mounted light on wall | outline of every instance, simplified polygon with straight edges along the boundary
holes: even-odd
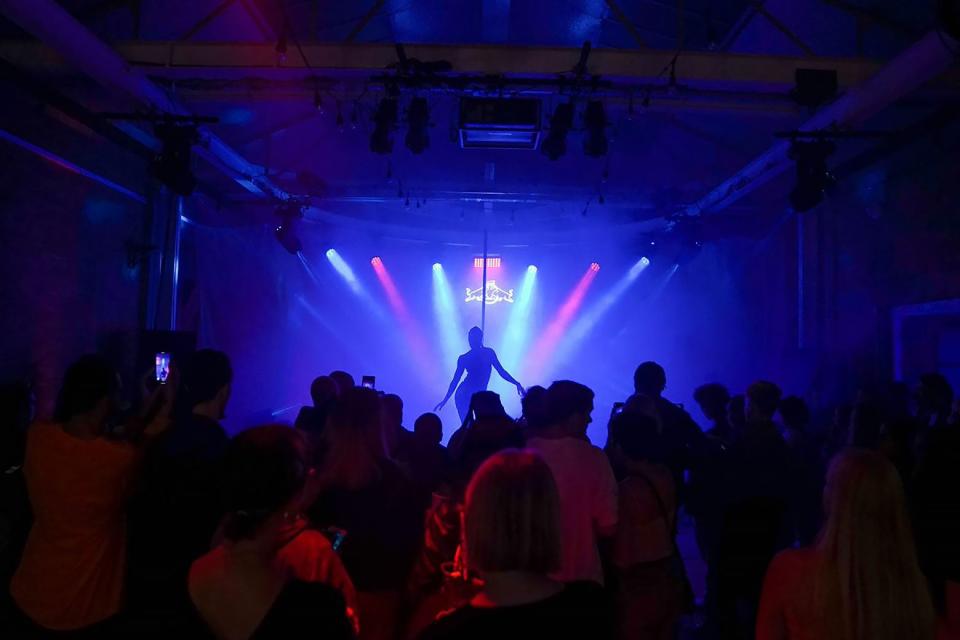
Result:
[[[302,208],[299,204],[286,203],[277,208],[276,214],[280,219],[280,221],[275,229],[275,235],[278,241],[287,252],[293,255],[297,255],[301,253],[303,245],[296,234],[296,228],[298,221],[302,216]]]
[[[416,97],[412,99],[407,111],[407,123],[408,129],[405,140],[406,147],[414,154],[419,154],[428,148],[429,144],[428,128],[429,124],[429,106],[426,98]]]
[[[370,142],[370,150],[375,153],[382,154],[388,154],[392,152],[393,148],[392,132],[396,125],[398,110],[398,102],[396,97],[390,96],[382,99],[378,105],[374,118],[375,128],[371,135]]]
[[[608,139],[606,133],[607,120],[603,103],[599,101],[589,101],[584,114],[585,135],[583,144],[584,152],[588,157],[604,157],[608,151]]]
[[[541,145],[541,150],[550,160],[557,160],[566,153],[566,138],[573,124],[574,108],[572,101],[557,105],[551,117],[549,133]]]

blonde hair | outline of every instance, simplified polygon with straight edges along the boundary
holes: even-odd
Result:
[[[387,457],[382,422],[380,399],[375,391],[360,386],[345,391],[339,398],[329,416],[324,433],[327,447],[323,474],[333,485],[349,489],[359,489],[376,480],[380,472],[380,462]]]
[[[896,640],[933,638],[934,613],[926,582],[919,568],[906,508],[903,487],[895,467],[880,454],[869,450],[850,449],[839,454],[831,462],[824,495],[827,518],[816,545],[823,558],[816,579],[814,594],[817,610],[823,615],[825,640]]]
[[[524,571],[546,575],[559,569],[561,553],[559,495],[552,473],[541,457],[532,451],[506,450],[491,457],[482,464],[473,477],[467,489],[464,513],[464,548],[467,566],[472,570],[480,572],[509,571]]]

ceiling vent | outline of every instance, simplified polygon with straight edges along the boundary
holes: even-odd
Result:
[[[537,99],[519,99],[473,98],[467,97],[460,100],[459,136],[461,148],[504,149],[536,150],[541,134],[540,121],[541,102]]]

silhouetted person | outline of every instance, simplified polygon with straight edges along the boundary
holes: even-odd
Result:
[[[523,446],[523,434],[520,428],[504,409],[499,395],[491,391],[480,391],[473,395],[467,417],[463,424],[451,437],[448,443],[448,449],[456,475],[473,473],[488,456],[506,448],[515,448]],[[463,479],[465,484],[469,477]]]
[[[795,467],[798,471],[797,484],[797,522],[799,539],[802,544],[811,544],[819,529],[822,513],[821,502],[822,487],[825,470],[820,464],[818,443],[809,431],[810,414],[808,406],[802,398],[795,396],[789,396],[782,399],[778,409],[783,428],[782,434],[787,445],[793,455]]]
[[[589,581],[603,584],[604,578],[598,546],[601,540],[615,535],[618,520],[617,485],[611,465],[603,451],[592,445],[586,437],[586,430],[591,421],[594,408],[594,392],[585,386],[571,381],[555,381],[547,391],[548,426],[539,430],[536,436],[528,441],[528,446],[541,454],[553,473],[560,496],[562,554],[559,571],[553,576],[562,582]]]
[[[449,458],[446,448],[442,446],[442,422],[436,414],[426,412],[415,420],[413,434],[408,440],[406,454],[409,465],[409,475],[420,491],[427,497],[438,488],[447,475],[449,464]]]
[[[733,437],[733,428],[730,423],[727,411],[727,407],[730,400],[730,394],[726,387],[718,383],[710,383],[698,387],[694,393],[694,398],[707,418],[711,422],[711,426],[705,431],[706,435],[717,439],[724,443],[729,443]]]
[[[302,407],[295,421],[296,428],[307,433],[318,434],[324,429],[326,418],[331,406],[339,394],[339,387],[336,381],[328,376],[319,376],[311,383],[310,394],[313,405]]]
[[[180,637],[195,638],[248,638],[252,640],[309,636],[343,640],[352,640],[355,635],[348,608],[357,608],[355,590],[337,554],[322,533],[311,529],[299,513],[307,486],[313,475],[305,434],[281,425],[268,425],[246,430],[231,442],[225,457],[223,478],[225,515],[222,542],[192,563],[187,580],[194,624]]]
[[[329,377],[333,379],[336,383],[338,388],[338,395],[342,395],[349,390],[355,387],[356,385],[354,377],[350,374],[341,370],[337,370],[330,373]]]
[[[547,390],[541,386],[537,385],[528,389],[521,402],[522,412],[522,416],[519,422],[522,427],[527,430],[526,437],[533,437],[537,430],[547,426],[547,409],[546,398]]]
[[[662,366],[654,362],[643,362],[636,370],[634,376],[635,396],[627,402],[627,409],[652,401],[666,449],[666,464],[671,468],[682,500],[683,496],[683,475],[697,456],[701,455],[705,442],[703,433],[687,412],[680,406],[661,396],[667,385],[666,374]]]
[[[61,632],[85,630],[89,637],[114,637],[108,628],[110,620],[120,612],[124,599],[127,562],[126,511],[129,492],[139,469],[142,454],[129,442],[120,442],[106,435],[119,407],[120,379],[115,369],[101,356],[87,355],[72,364],[65,375],[53,421],[38,420],[28,429],[24,471],[34,519],[20,565],[10,584],[10,592],[24,619],[25,629],[3,636],[13,638],[48,637],[50,630]],[[143,436],[149,436],[167,427],[171,395],[169,387],[159,387],[147,401],[148,414],[140,418]]]
[[[915,391],[915,399],[917,410],[917,418],[923,427],[936,428],[946,426],[952,411],[953,391],[949,383],[944,376],[938,373],[930,373],[922,375]]]
[[[444,399],[434,409],[439,412],[456,392],[455,401],[460,420],[465,422],[473,394],[487,389],[493,368],[504,380],[516,386],[519,396],[524,394],[523,386],[503,368],[494,350],[483,346],[483,331],[477,327],[473,327],[468,333],[469,351],[458,358],[457,367]],[[459,382],[466,371],[466,378]]]
[[[184,365],[182,395],[189,413],[177,418],[171,428],[154,442],[146,452],[140,489],[131,506],[130,531],[131,604],[140,619],[172,621],[189,610],[185,592],[186,576],[192,562],[208,550],[220,519],[220,476],[229,438],[221,425],[231,393],[233,370],[228,356],[220,351],[205,349],[193,354]]]
[[[795,521],[794,517],[797,474],[793,457],[773,420],[781,397],[780,387],[770,382],[760,381],[751,385],[747,391],[746,424],[744,431],[729,448],[717,484],[718,547],[713,555],[716,563],[711,590],[716,597],[714,613],[719,626],[721,638],[746,638],[752,636],[756,610],[766,568],[775,553],[791,545],[795,539]]]
[[[729,422],[733,430],[734,434],[742,433],[746,425],[746,400],[744,394],[738,394],[731,397],[727,407],[727,413]]]

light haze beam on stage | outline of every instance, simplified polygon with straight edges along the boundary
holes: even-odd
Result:
[[[650,260],[643,256],[629,269],[619,281],[598,300],[581,314],[563,337],[556,354],[551,360],[552,365],[556,366],[568,358],[610,310],[630,289],[634,283],[650,264]]]
[[[337,272],[344,280],[354,293],[360,296],[364,296],[364,291],[362,286],[352,269],[336,250],[331,248],[325,253],[328,260]]]
[[[566,299],[554,318],[534,346],[527,357],[527,366],[525,378],[531,381],[527,384],[544,384],[550,381],[539,380],[548,367],[549,361],[553,357],[558,344],[581,306],[589,288],[599,272],[600,266],[595,261],[587,269]]]
[[[507,371],[513,372],[517,369],[517,365],[521,360],[521,355],[527,346],[532,298],[538,268],[534,265],[528,265],[509,316],[507,325],[499,352],[501,360]]]
[[[394,315],[410,346],[411,354],[416,362],[417,371],[424,383],[433,386],[441,384],[437,378],[436,361],[431,357],[432,349],[416,320],[412,317],[400,292],[382,259],[375,256],[371,261],[371,265],[386,295]]]
[[[432,295],[434,314],[440,337],[443,362],[440,370],[452,373],[456,362],[463,349],[465,343],[466,335],[450,283],[441,264],[436,262],[433,266],[433,288]]]

